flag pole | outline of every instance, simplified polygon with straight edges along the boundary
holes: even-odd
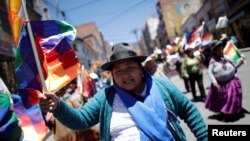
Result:
[[[83,88],[84,74],[84,65],[82,65],[81,70],[81,83],[80,92],[82,96],[83,93]]]
[[[26,7],[26,2],[25,4],[24,0],[22,0],[22,5],[24,13],[25,19],[27,19],[28,20],[27,25],[28,32],[30,39],[31,44],[33,51],[35,59],[36,64],[40,78],[42,85],[45,91],[47,91],[47,89],[44,76],[42,72],[42,71],[39,58],[38,55],[35,43],[33,34],[29,20],[29,19]]]
[[[205,21],[202,21],[202,25],[200,26],[202,26],[202,30],[200,35],[201,37],[201,41],[202,39],[202,38],[205,34]]]

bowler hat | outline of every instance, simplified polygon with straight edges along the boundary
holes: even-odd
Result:
[[[101,69],[106,70],[111,70],[113,67],[114,63],[116,63],[118,61],[128,59],[134,59],[139,62],[141,63],[142,62],[148,57],[146,56],[138,56],[137,54],[131,45],[127,43],[118,43],[116,44],[112,47],[111,52],[110,61],[106,63],[101,66]]]

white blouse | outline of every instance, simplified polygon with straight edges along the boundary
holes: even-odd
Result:
[[[111,141],[139,141],[140,139],[140,133],[139,128],[133,120],[126,107],[123,103],[119,96],[116,94],[114,98],[113,109],[110,126],[110,129]],[[140,95],[145,95],[146,90],[146,86],[142,94]]]

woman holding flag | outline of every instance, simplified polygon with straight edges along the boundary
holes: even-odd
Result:
[[[89,99],[85,105],[77,109],[72,108],[53,94],[46,93],[40,96],[40,101],[41,109],[45,112],[52,112],[57,119],[66,126],[75,130],[85,130],[98,123],[100,123],[100,140],[104,141],[115,140],[135,140],[174,141],[185,141],[187,140],[184,132],[177,117],[179,116],[188,126],[198,141],[208,141],[208,136],[207,127],[200,113],[196,107],[177,87],[173,85],[169,79],[150,75],[147,71],[145,71],[141,63],[146,60],[147,56],[138,56],[132,46],[127,43],[118,43],[113,46],[111,52],[110,61],[100,66],[104,70],[111,71],[113,81],[113,85],[97,92],[93,98]]]
[[[214,45],[211,48],[212,56],[209,63],[208,73],[212,83],[209,90],[207,98],[205,102],[205,107],[210,110],[214,112],[220,113],[225,119],[226,120],[232,118],[239,115],[241,113],[242,107],[242,90],[241,83],[239,79],[236,74],[238,68],[240,67],[244,60],[243,56],[236,62],[234,63],[230,60],[225,57],[224,56],[223,50],[225,46],[227,41],[225,40],[219,40],[221,41],[216,41]]]

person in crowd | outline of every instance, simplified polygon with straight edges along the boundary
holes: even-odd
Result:
[[[204,58],[203,64],[207,69],[208,67],[211,56],[211,47],[214,45],[215,41],[216,40],[211,40],[213,41],[209,41],[204,44],[201,45],[200,52],[204,55],[205,59]]]
[[[208,73],[211,80],[211,85],[209,89],[208,96],[205,102],[205,107],[210,110],[214,112],[222,114],[225,118],[225,119],[237,116],[241,113],[242,107],[242,88],[240,80],[237,76],[236,73],[237,73],[237,69],[241,66],[244,60],[244,58],[240,58],[236,63],[231,62],[229,59],[225,58],[223,54],[223,50],[226,44],[226,42],[221,40],[222,41],[216,41],[215,45],[211,47],[212,57],[209,63]]]
[[[221,38],[219,39],[223,41],[227,42],[225,41],[233,43],[236,47],[241,48],[242,47],[241,44],[233,34],[230,34],[228,35],[224,33],[222,35],[221,33]]]
[[[147,57],[147,59],[143,62],[142,63],[143,66],[146,71],[147,71],[152,75],[156,72],[157,68],[156,56],[155,58],[154,54],[151,54],[151,55]]]
[[[102,83],[104,86],[104,87],[109,86],[111,86],[113,84],[112,79],[112,77],[110,71],[101,71],[100,75],[100,79]]]
[[[93,82],[93,84],[96,90],[94,93],[95,93],[101,89],[103,87],[101,85],[99,76],[94,72],[91,72],[89,75],[89,76]]]
[[[169,77],[169,65],[167,61],[166,54],[166,53],[161,50],[157,48],[157,49],[154,50],[153,55],[154,56],[152,56],[155,61],[156,61],[157,67],[156,72],[154,74],[159,76],[168,77]]]
[[[218,40],[224,41],[228,41],[229,39],[228,35],[226,33],[222,33],[220,39]]]
[[[182,72],[187,79],[189,79],[189,82],[193,99],[194,102],[199,101],[205,101],[206,95],[203,82],[203,73],[202,66],[204,59],[204,58],[203,54],[198,52],[198,50],[195,50],[195,47],[187,46],[185,49],[185,53],[187,54],[183,62],[182,67]],[[196,82],[197,82],[200,93],[200,97],[197,96],[195,86]]]
[[[84,98],[83,96],[78,88],[77,83],[77,79],[75,79],[71,81],[67,86],[67,90],[66,92],[69,97],[70,95],[70,99],[76,101],[81,105],[83,105],[86,100],[85,96]]]
[[[99,91],[101,89],[110,86],[108,84],[103,82],[97,74],[93,72],[92,71],[89,75],[90,77],[94,82],[96,89],[96,91]]]
[[[166,67],[163,63],[162,61],[159,61],[158,56],[159,55],[154,53],[152,54],[146,58],[146,60],[142,62],[142,65],[146,71],[147,71],[152,75],[166,78],[167,80],[168,78],[166,71],[165,72],[164,67]]]
[[[145,71],[141,63],[148,57],[146,56],[138,56],[132,46],[127,43],[117,43],[112,48],[110,59],[111,60],[101,66],[102,70],[111,71],[113,81],[113,85],[99,91],[83,106],[77,109],[75,109],[69,106],[62,100],[52,93],[44,93],[39,96],[41,109],[45,112],[52,112],[56,119],[68,127],[75,130],[85,130],[100,122],[100,140],[106,141],[113,140],[135,140],[174,141],[172,140],[181,141],[187,140],[184,132],[177,117],[184,120],[198,141],[208,141],[208,134],[207,127],[200,113],[194,103],[189,100],[176,86],[172,84],[170,80],[160,77],[151,76],[147,71]]]
[[[181,79],[183,79],[184,84],[186,91],[186,92],[190,92],[190,89],[188,77],[184,77],[186,76],[182,73],[185,72],[181,69],[183,69],[182,65],[185,59],[185,54],[184,47],[183,49],[182,47],[178,49],[178,53],[179,55],[178,59],[176,63],[176,69]]]
[[[236,46],[238,46],[237,43],[238,45],[238,41],[237,38],[233,35],[230,36],[230,40],[233,44],[237,45]]]
[[[46,121],[46,125],[52,130],[54,139],[56,141],[98,141],[98,129],[95,128],[97,127],[91,127],[93,128],[83,131],[76,131],[69,128],[63,125],[60,121],[55,118],[54,119],[54,115],[50,113],[46,113],[46,117],[44,118],[49,118],[44,121]],[[66,86],[61,89],[54,94],[70,106],[74,108],[79,108],[80,106],[79,100],[72,98],[72,94],[69,92],[72,92],[74,88],[75,81],[74,80],[71,82]]]
[[[168,76],[169,78],[173,76],[175,73],[176,75],[176,64],[178,60],[179,56],[177,51],[176,48],[178,47],[174,46],[176,47],[171,46],[170,48],[168,44],[166,51],[165,51],[167,55],[166,60],[167,60],[168,68]]]

